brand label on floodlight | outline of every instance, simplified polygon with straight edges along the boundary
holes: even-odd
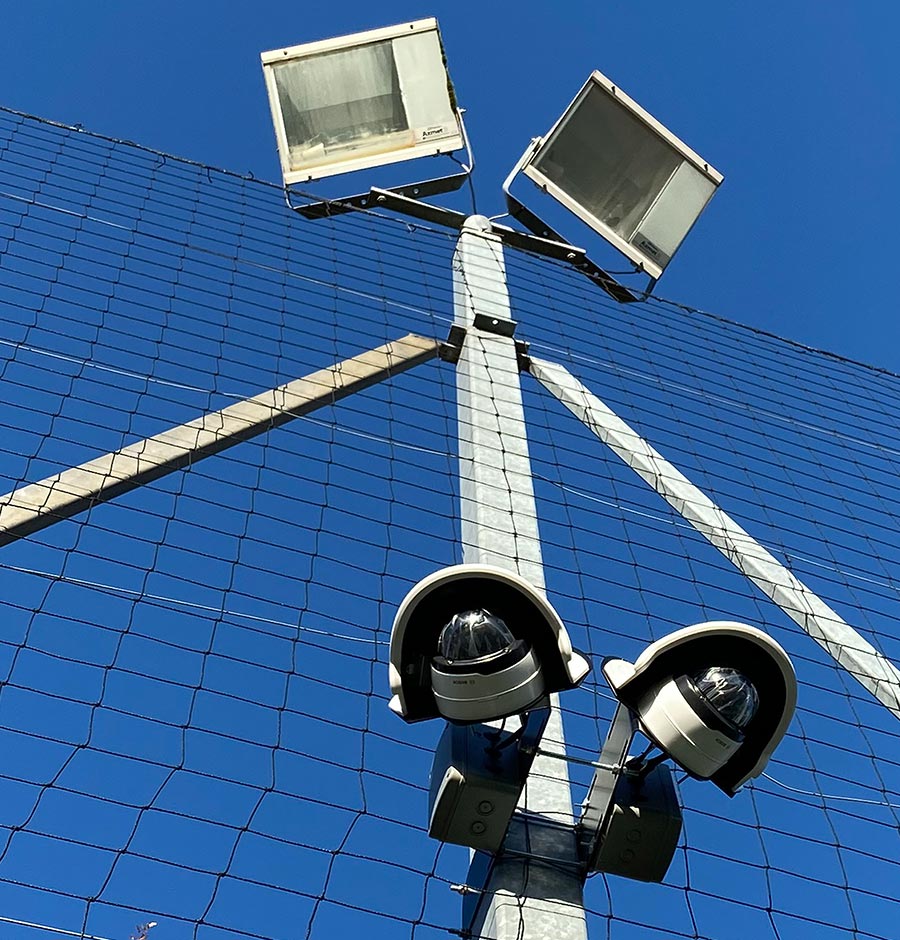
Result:
[[[452,135],[456,132],[454,127],[443,125],[435,125],[424,128],[420,128],[415,131],[415,137],[418,142],[426,142],[433,139],[441,139]]]
[[[655,244],[638,232],[632,240],[632,244],[644,252],[654,260],[661,264],[667,263],[669,259]]]

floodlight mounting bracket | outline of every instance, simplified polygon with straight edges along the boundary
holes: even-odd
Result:
[[[491,219],[491,234],[498,236],[505,245],[567,263],[583,273],[619,302],[630,303],[641,299],[625,287],[587,258],[585,250],[567,243],[560,237],[544,237],[539,234],[520,231]],[[465,213],[430,204],[409,196],[397,189],[381,189],[374,186],[366,196],[366,203],[354,208],[382,208],[448,228],[460,231],[469,216]],[[543,226],[545,231],[552,232],[547,226]]]
[[[292,189],[286,188],[286,195],[289,208],[306,218],[312,220],[330,217],[358,210],[376,207],[372,197],[374,189],[368,192],[331,200],[326,199],[310,203],[299,204],[292,201]],[[470,174],[468,168],[462,172],[445,177],[440,177],[396,187],[382,191],[407,198],[426,197],[459,190]]]
[[[533,139],[504,182],[502,187],[509,214],[536,236],[546,241],[567,246],[570,252],[576,253],[574,257],[566,258],[572,265],[616,300],[622,303],[632,303],[649,295],[656,283],[656,279],[651,278],[648,288],[638,296],[631,290],[617,281],[612,275],[605,271],[588,258],[585,250],[568,245],[564,238],[523,204],[520,200],[511,193],[512,184],[525,165],[533,156],[543,139],[539,137]]]
[[[469,216],[465,213],[424,202],[418,199],[401,193],[397,190],[372,187],[368,195],[370,208],[383,208],[437,225],[460,230]]]
[[[463,119],[464,109],[457,107],[456,112],[468,163],[461,163],[452,158],[461,168],[461,172],[382,190],[373,189],[365,193],[334,199],[324,199],[308,203],[299,204],[292,202],[292,191],[289,185],[284,188],[288,207],[308,219],[320,219],[368,208],[372,208],[373,193],[392,193],[399,196],[414,200],[459,190],[469,178],[475,167],[474,157]]]

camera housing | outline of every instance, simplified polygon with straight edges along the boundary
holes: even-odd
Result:
[[[544,697],[545,689],[540,662],[530,644],[514,637],[502,619],[483,609],[476,609],[453,615],[441,631],[439,638],[439,653],[432,658],[431,669],[432,689],[439,712],[448,720],[462,723],[488,720],[527,711]]]
[[[403,600],[396,615],[391,634],[389,676],[392,697],[388,707],[408,723],[440,717],[459,723],[483,722],[522,713],[541,703],[546,695],[576,687],[590,671],[589,661],[573,649],[561,619],[544,595],[519,575],[498,567],[464,564],[438,570],[415,585]],[[511,642],[485,655],[449,659],[441,653],[442,633],[452,620],[472,614],[483,615],[502,624]]]
[[[731,797],[748,780],[760,774],[787,730],[796,706],[797,688],[793,666],[781,646],[757,628],[731,621],[713,621],[681,629],[647,647],[633,665],[617,658],[604,661],[603,672],[618,699],[636,715],[642,731],[688,773],[699,779],[709,779]]]
[[[534,759],[535,753],[550,714],[549,706],[529,711],[517,731],[504,734],[494,727],[482,724],[447,723],[438,744],[431,772],[429,791],[429,836],[439,840],[493,853],[500,851]],[[516,746],[506,746],[511,741]]]

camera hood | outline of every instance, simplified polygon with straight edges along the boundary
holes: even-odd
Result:
[[[573,649],[562,621],[543,593],[518,575],[499,567],[464,564],[438,570],[416,584],[401,603],[394,621],[391,637],[389,675],[392,697],[389,704],[392,711],[409,723],[440,717],[432,685],[432,661],[437,652],[441,630],[455,614],[472,609],[484,609],[502,620],[516,639],[525,641],[539,663],[546,693],[559,692],[576,687],[590,671],[589,661]]]
[[[744,624],[730,621],[711,621],[679,630],[648,646],[633,664],[617,659],[607,659],[603,665],[604,675],[619,700],[637,716],[654,739],[651,726],[655,719],[649,712],[658,695],[668,693],[674,680],[682,676],[690,676],[710,667],[733,668],[742,674],[755,688],[760,699],[755,715],[742,730],[743,739],[721,767],[707,777],[731,797],[749,779],[760,774],[786,731],[794,712],[797,695],[797,684],[792,664],[781,646],[760,630]],[[651,719],[647,724],[642,711]]]

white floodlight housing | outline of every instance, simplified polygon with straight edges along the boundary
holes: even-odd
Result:
[[[724,177],[602,74],[596,70],[546,136],[533,142],[520,164],[522,172],[646,272],[654,280],[658,279]]]
[[[437,21],[432,18],[263,53],[261,55],[285,185],[307,182],[330,176],[429,155],[449,153],[464,147],[464,136],[444,60]]]
[[[618,699],[636,716],[644,733],[687,772],[698,779],[709,779],[731,796],[748,780],[760,774],[786,731],[795,710],[797,689],[793,666],[781,646],[757,628],[729,621],[715,621],[684,628],[650,645],[633,664],[613,659],[604,662],[603,671]]]
[[[464,564],[443,569],[418,582],[401,603],[392,628],[389,673],[391,692],[390,709],[409,723],[439,717],[462,723],[487,721],[525,712],[542,702],[547,694],[576,687],[591,669],[587,660],[573,650],[565,627],[547,598],[526,580],[507,570],[490,566]]]

